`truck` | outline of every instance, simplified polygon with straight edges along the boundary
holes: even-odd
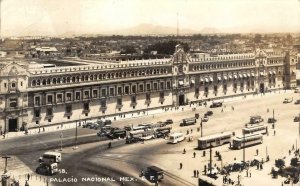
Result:
[[[181,123],[180,122],[180,126],[184,126],[193,125],[196,123],[196,118],[194,117],[190,118],[183,119]]]

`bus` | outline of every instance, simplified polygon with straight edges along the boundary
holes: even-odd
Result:
[[[220,134],[215,134],[199,138],[198,141],[198,149],[202,149],[209,148],[211,144],[212,146],[213,147],[220,146],[227,143],[230,143],[232,135],[233,134],[229,132],[225,132]]]
[[[246,135],[247,134],[267,134],[268,128],[266,125],[250,125],[252,126],[248,126],[242,129],[242,133]]]
[[[62,161],[62,158],[61,153],[56,152],[52,152],[48,151],[49,152],[45,152],[42,157],[42,161],[46,163],[58,163]]]
[[[169,139],[169,143],[175,144],[184,140],[185,140],[185,137],[183,133],[174,133],[170,135]]]
[[[180,126],[184,126],[193,125],[196,123],[196,118],[194,117],[190,118],[183,119],[181,123],[180,122]]]
[[[129,137],[132,138],[137,138],[143,140],[149,140],[155,138],[155,132],[152,130],[135,130],[137,131],[133,131],[129,132]]]
[[[260,134],[248,134],[246,135],[237,137],[233,139],[232,146],[233,149],[241,149],[241,148],[249,146],[258,144],[262,144],[263,142],[263,136]]]

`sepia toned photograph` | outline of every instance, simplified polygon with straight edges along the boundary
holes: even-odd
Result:
[[[285,186],[300,186],[300,0],[0,0],[0,180],[1,186]]]

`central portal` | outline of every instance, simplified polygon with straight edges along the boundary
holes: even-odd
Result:
[[[17,130],[17,119],[9,119],[8,133],[9,132],[16,132]]]
[[[179,95],[179,106],[185,105],[184,99],[184,95]]]

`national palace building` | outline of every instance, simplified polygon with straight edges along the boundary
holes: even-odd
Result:
[[[75,121],[81,119],[99,118],[106,116],[111,116],[157,108],[185,105],[209,99],[213,99],[244,94],[250,94],[264,92],[277,89],[288,89],[296,86],[296,71],[297,55],[291,51],[273,52],[258,50],[252,53],[223,55],[216,56],[189,54],[184,51],[182,45],[177,45],[173,56],[167,59],[158,59],[123,61],[103,61],[79,60],[71,65],[58,66],[52,65],[42,65],[37,63],[22,61],[14,61],[3,63],[0,67],[0,130],[7,132],[20,130],[22,126],[28,128]]]

